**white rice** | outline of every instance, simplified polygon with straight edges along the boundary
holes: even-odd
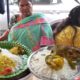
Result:
[[[70,76],[71,77],[76,74],[77,70],[78,69],[73,70],[71,69],[66,59],[64,59],[64,65],[62,69],[57,71],[56,70],[52,70],[46,63],[45,61],[45,57],[50,54],[50,51],[46,49],[47,50],[40,51],[36,53],[33,54],[30,59],[29,66],[31,70],[33,73],[34,74],[38,77],[44,79],[42,78],[47,78],[44,80],[49,80],[50,79],[55,80],[59,80],[59,78],[62,78],[64,80],[65,79],[70,80]]]
[[[22,64],[22,58],[21,60],[20,56],[13,54],[8,50],[6,49],[1,49],[2,53],[1,51],[2,54],[7,56],[11,59],[16,63],[16,67],[12,68],[13,70],[14,73],[16,70],[20,70],[19,69]]]

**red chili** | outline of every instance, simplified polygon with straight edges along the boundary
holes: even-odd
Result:
[[[2,71],[0,71],[0,75],[7,75],[11,73],[12,73],[12,68],[8,67],[7,67]]]
[[[10,73],[11,71],[12,73],[12,68],[8,67],[4,69],[6,70],[5,71]]]

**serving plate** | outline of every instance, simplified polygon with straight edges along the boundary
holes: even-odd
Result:
[[[12,49],[10,48],[17,46],[23,47],[22,48],[24,51],[23,56],[26,56],[25,60],[22,61],[24,61],[23,64],[22,68],[16,72],[12,74],[4,76],[0,76],[0,80],[17,80],[23,77],[28,75],[30,72],[29,68],[28,70],[27,61],[28,57],[30,56],[31,50],[30,50],[26,47],[25,46],[20,44],[20,43],[15,42],[1,41],[0,42],[0,48],[8,49]]]
[[[47,65],[45,61],[45,57],[50,54],[52,48],[55,49],[55,46],[46,46],[48,47],[44,47],[32,53],[28,59],[28,66],[31,72],[37,77],[43,80],[74,80],[75,77],[80,76],[80,67],[79,69],[80,65],[78,64],[76,69],[74,70],[73,70],[69,67],[67,61],[65,66],[64,64],[64,66],[61,70],[57,71],[56,71],[52,69]],[[67,64],[67,68],[66,66]]]

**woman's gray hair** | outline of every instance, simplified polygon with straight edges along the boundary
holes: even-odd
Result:
[[[33,1],[31,0],[26,0],[31,2]],[[21,0],[18,0],[18,5],[20,1]]]

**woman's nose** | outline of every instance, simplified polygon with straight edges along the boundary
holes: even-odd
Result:
[[[28,9],[28,6],[23,6],[23,9]]]

